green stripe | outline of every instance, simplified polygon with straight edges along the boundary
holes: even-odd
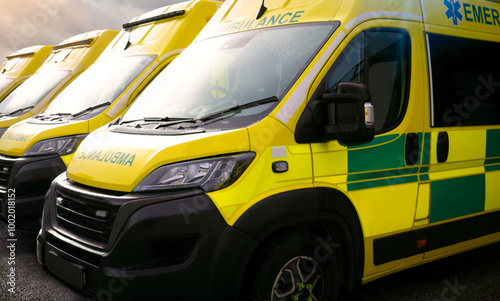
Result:
[[[493,165],[491,166],[485,166],[485,171],[487,172],[496,171],[500,170],[500,165]]]
[[[496,157],[500,157],[500,130],[487,130],[486,154],[486,157],[489,158]]]
[[[467,215],[484,211],[485,199],[485,174],[479,175],[436,181],[431,182],[431,197],[430,222],[433,223]]]
[[[431,134],[429,133],[425,133],[424,138],[423,148],[422,161],[422,165],[429,165],[430,163],[430,148]]]
[[[348,183],[347,187],[349,191],[359,190],[364,189],[375,188],[387,186],[394,185],[409,183],[416,182],[418,181],[418,177],[415,175],[410,176],[398,177],[392,178],[382,179],[370,181],[354,183]]]
[[[421,174],[423,175],[419,175],[419,178],[421,182],[426,181],[430,180],[429,179],[429,178],[428,174]]]
[[[349,174],[347,180],[349,182],[366,180],[370,180],[399,176],[404,176],[408,175],[415,174],[419,171],[417,167],[413,167],[409,168],[397,169],[381,171],[364,173],[356,174]]]
[[[348,149],[348,150],[352,150],[366,147],[379,145],[380,144],[386,143],[395,139],[398,137],[398,134],[391,134],[393,135],[380,136],[376,137],[370,142],[365,144],[353,146],[349,146]]]
[[[406,135],[402,135],[394,141],[384,144],[362,149],[348,150],[348,172],[351,173],[368,171],[385,170],[406,167],[404,155],[405,143],[405,139]],[[388,136],[383,136],[382,138]]]
[[[500,162],[500,158],[496,158],[494,159],[486,159],[485,161],[485,165],[499,164]]]
[[[424,166],[420,168],[420,173],[427,173],[429,171],[429,167],[428,166]]]

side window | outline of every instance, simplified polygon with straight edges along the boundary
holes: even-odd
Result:
[[[375,112],[375,132],[380,133],[395,127],[403,117],[406,106],[406,98],[409,90],[410,62],[410,47],[409,36],[406,32],[380,28],[365,31],[357,36],[348,44],[327,74],[324,81],[325,93],[336,93],[338,84],[342,82],[356,82],[366,84],[370,91]]]
[[[433,102],[432,107],[432,126],[441,127],[476,126],[483,125],[500,125],[500,43],[491,42],[433,34],[428,34],[428,41],[431,61],[432,89]]]

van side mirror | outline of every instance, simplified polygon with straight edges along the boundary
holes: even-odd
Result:
[[[340,144],[345,146],[356,145],[370,142],[374,137],[374,112],[369,91],[366,85],[357,83],[345,82],[338,84],[337,94],[324,94],[310,101],[307,108],[304,112],[299,121],[296,131],[296,141],[299,143],[304,143],[325,142],[336,139]]]

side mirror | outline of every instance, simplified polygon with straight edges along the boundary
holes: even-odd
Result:
[[[371,97],[368,88],[363,84],[347,82],[343,82],[338,85],[337,94],[324,94],[320,97],[311,101],[306,110],[300,118],[296,132],[296,142],[303,143],[324,142],[336,139],[341,145],[348,146],[362,144],[372,141],[374,137],[374,111],[371,101]]]

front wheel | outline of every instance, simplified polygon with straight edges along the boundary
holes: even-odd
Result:
[[[250,265],[254,267],[250,270],[242,287],[246,287],[244,300],[261,301],[267,300],[272,301],[283,301],[287,300],[296,301],[328,301],[337,300],[339,284],[338,270],[333,248],[325,248],[325,239],[313,232],[299,232],[295,233],[288,233],[277,238],[266,246]]]

